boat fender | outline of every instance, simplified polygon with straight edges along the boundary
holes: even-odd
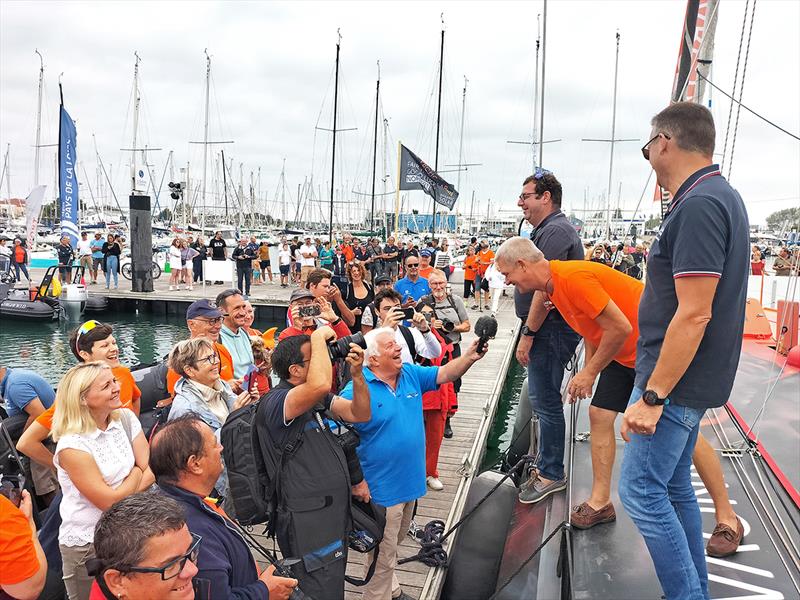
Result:
[[[490,597],[495,591],[508,531],[517,497],[517,489],[511,479],[506,479],[498,488],[461,526],[455,544],[450,552],[450,559],[442,595],[443,600],[482,600]],[[477,476],[471,483],[466,500],[465,513],[470,511],[505,475],[497,471],[486,471]]]

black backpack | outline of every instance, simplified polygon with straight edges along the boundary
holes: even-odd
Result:
[[[267,522],[270,514],[271,506],[271,476],[264,459],[259,441],[256,424],[259,417],[264,418],[259,412],[263,398],[259,401],[236,410],[230,414],[220,430],[220,436],[223,447],[223,456],[228,475],[230,499],[233,503],[236,519],[243,527]]]

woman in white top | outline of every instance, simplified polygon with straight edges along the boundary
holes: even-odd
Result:
[[[176,289],[180,290],[180,277],[182,274],[183,269],[181,249],[181,239],[176,237],[173,241],[168,250],[168,259],[170,266],[170,273],[169,290],[171,291]]]
[[[137,418],[130,409],[120,409],[119,385],[109,366],[98,361],[78,364],[68,371],[58,385],[51,437],[57,442],[54,461],[63,495],[60,511],[62,521],[59,531],[59,543],[63,564],[63,579],[70,600],[87,600],[93,582],[84,565],[93,553],[94,528],[102,513],[118,500],[150,487],[155,480],[148,466],[149,448]]]

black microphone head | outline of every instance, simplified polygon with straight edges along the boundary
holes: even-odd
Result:
[[[493,338],[496,336],[498,328],[498,322],[494,317],[488,316],[482,316],[477,321],[475,325],[474,331],[477,336],[484,339]]]

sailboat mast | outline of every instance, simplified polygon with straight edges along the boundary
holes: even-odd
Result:
[[[202,176],[201,197],[202,201],[200,229],[203,233],[205,229],[206,196],[208,149],[209,109],[210,85],[211,61],[206,48],[204,51],[207,61],[207,66],[205,88],[204,136],[203,141],[203,163]]]
[[[616,33],[616,50],[613,95],[612,108],[612,126],[610,144],[610,158],[607,193],[607,214],[606,231],[608,239],[611,240],[611,203],[612,183],[613,161],[614,157],[615,135],[616,115],[617,93],[618,63],[619,55],[620,35],[618,30]]]
[[[445,35],[444,23],[442,14],[442,24],[440,50],[439,75],[438,88],[437,114],[436,129],[435,152],[435,164],[434,171],[438,172],[439,149],[440,139],[441,112],[442,94],[443,70],[444,39]],[[436,208],[435,201],[431,198],[431,214],[432,218],[431,225],[431,233],[435,235],[435,220]]]
[[[43,76],[44,72],[43,63],[43,58],[40,52],[36,48],[35,53],[40,57],[40,67],[38,87],[38,99],[37,110],[35,151],[34,172],[34,185],[38,187],[39,181],[40,146],[41,144],[41,118],[42,110],[43,88]]]
[[[539,111],[539,165],[543,165],[544,123],[544,108],[545,104],[544,100],[546,63],[546,43],[547,21],[547,0],[544,0],[543,5],[542,49],[542,64],[541,69],[542,73],[541,80],[541,97]]]
[[[465,118],[465,109],[467,86],[468,80],[466,76],[464,76],[464,86],[462,94],[462,106],[459,143],[458,167],[457,184],[457,190],[461,190],[461,175],[463,163],[463,142]]]
[[[338,38],[336,48],[335,77],[334,103],[333,112],[333,125],[332,134],[333,138],[332,151],[331,176],[330,206],[329,219],[329,241],[333,246],[333,229],[334,207],[335,181],[335,161],[336,143],[337,123],[339,66],[340,50],[341,35],[337,30]]]
[[[539,92],[539,60],[541,41],[541,15],[537,15],[537,29],[536,52],[535,78],[534,87],[533,127],[532,134],[532,173],[536,171],[536,150],[538,122]],[[540,147],[543,140],[539,139]]]
[[[377,64],[378,70],[378,76],[376,86],[375,113],[373,149],[372,181],[370,219],[369,229],[373,232],[375,225],[375,193],[376,179],[377,157],[378,126],[379,112],[380,84],[380,63],[379,60]]]
[[[285,191],[286,187],[285,174],[285,163],[286,159],[284,157],[283,161],[281,175],[280,177],[281,181],[281,219],[284,229],[286,228],[286,202]],[[298,203],[300,199],[300,191],[298,188]]]
[[[131,186],[132,194],[136,194],[136,159],[137,143],[138,123],[140,103],[140,98],[138,84],[139,66],[140,58],[135,51],[134,88],[133,136],[131,150]]]
[[[225,207],[225,221],[227,224],[228,214],[227,186],[226,168],[226,164],[224,154],[224,150],[222,150],[221,153],[222,170],[223,178],[223,195]]]

